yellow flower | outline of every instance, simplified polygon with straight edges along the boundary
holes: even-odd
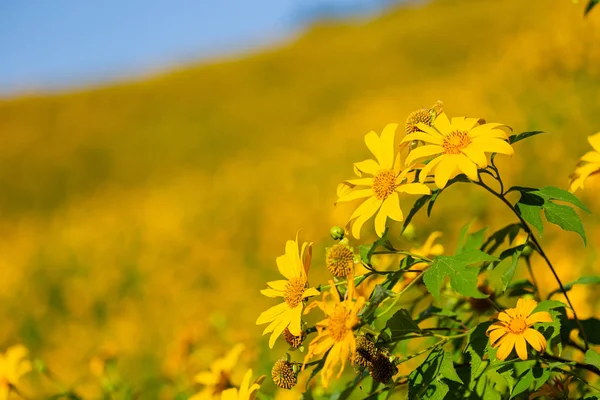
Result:
[[[385,225],[388,217],[401,222],[404,218],[399,201],[398,193],[419,194],[427,194],[431,193],[428,187],[420,183],[412,183],[409,175],[411,168],[402,169],[400,156],[394,149],[395,132],[398,124],[388,124],[384,129],[380,138],[373,130],[364,137],[367,146],[377,160],[369,159],[354,164],[354,170],[359,179],[353,179],[343,182],[338,188],[338,202],[343,202],[367,198],[352,214],[350,220],[354,220],[352,227],[352,235],[358,239],[360,235],[360,231],[365,222],[375,214],[375,230],[378,236],[382,236],[385,229]],[[373,177],[362,177],[363,173]]]
[[[313,302],[325,313],[327,318],[316,324],[317,335],[310,343],[308,352],[304,360],[303,368],[313,356],[323,354],[329,350],[321,374],[323,386],[327,388],[337,363],[341,364],[337,377],[340,377],[345,367],[346,362],[349,358],[353,361],[356,355],[356,341],[353,329],[360,321],[358,315],[366,301],[363,297],[359,297],[354,301],[354,288],[353,279],[349,279],[345,301],[341,301],[339,294],[333,282],[329,281],[331,288],[330,292],[323,293],[322,301]],[[333,301],[326,301],[329,294]]]
[[[239,389],[235,388],[231,388],[226,390],[222,392],[221,396],[221,400],[254,400],[259,389],[265,377],[264,375],[259,377],[252,383],[250,382],[252,375],[252,371],[253,370],[249,369],[244,376],[244,377]]]
[[[514,346],[520,359],[527,360],[527,353],[526,342],[530,344],[537,352],[544,352],[546,348],[546,340],[542,334],[536,330],[531,328],[532,325],[539,322],[552,322],[552,318],[549,313],[544,311],[531,314],[533,310],[537,307],[537,301],[530,299],[519,299],[515,308],[507,309],[503,312],[498,313],[493,317],[499,320],[491,325],[486,332],[490,339],[490,343],[493,348],[497,348],[496,357],[500,360],[505,360],[511,352]]]
[[[5,353],[0,353],[0,400],[6,400],[12,387],[16,386],[21,377],[31,371],[31,363],[27,358],[28,350],[22,345],[15,345],[7,349]]]
[[[424,182],[427,176],[433,173],[436,186],[443,189],[449,180],[462,172],[473,181],[479,181],[477,170],[487,168],[488,162],[486,153],[499,153],[509,155],[514,153],[511,145],[507,142],[508,136],[504,129],[509,129],[505,125],[494,123],[481,123],[484,121],[474,118],[454,117],[451,122],[445,113],[441,113],[435,120],[432,126],[418,122],[417,127],[423,132],[415,132],[404,137],[401,143],[416,141],[421,141],[427,144],[411,150],[405,161],[407,166],[418,160],[423,160],[434,157],[422,170],[420,174],[420,182]]]
[[[537,391],[533,393],[529,396],[529,400],[541,397],[552,399],[569,399],[569,390],[568,386],[573,378],[574,377],[570,376],[563,380],[556,376],[551,382],[547,382]]]
[[[279,271],[287,280],[279,280],[266,283],[270,287],[260,292],[269,297],[283,297],[284,301],[262,313],[256,321],[257,325],[269,323],[262,335],[272,332],[269,342],[269,347],[273,348],[275,341],[287,327],[293,336],[301,336],[302,332],[301,325],[301,318],[305,299],[319,294],[319,291],[314,288],[308,288],[308,280],[307,276],[310,264],[312,243],[303,243],[300,254],[298,250],[298,236],[295,241],[287,240],[285,254],[277,258],[276,261]]]
[[[589,176],[600,172],[600,131],[594,135],[588,137],[588,141],[595,151],[590,151],[582,156],[574,172],[570,177],[569,191],[573,193],[580,188],[584,190],[584,182]]]
[[[190,400],[209,400],[214,398],[230,386],[230,379],[233,368],[236,366],[244,349],[244,344],[236,344],[225,357],[215,360],[211,365],[209,371],[201,372],[194,377],[195,381],[205,386],[205,388],[199,393],[191,397]]]

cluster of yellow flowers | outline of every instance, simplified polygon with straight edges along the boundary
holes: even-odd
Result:
[[[487,170],[491,153],[513,155],[509,126],[476,118],[446,116],[439,102],[429,109],[420,109],[409,115],[405,125],[405,136],[396,144],[397,124],[387,124],[380,135],[370,131],[365,137],[366,146],[375,158],[354,163],[355,178],[343,181],[337,188],[338,202],[361,201],[349,218],[346,228],[332,229],[332,237],[340,242],[326,249],[325,266],[333,277],[327,285],[311,286],[308,277],[312,256],[312,243],[299,241],[298,236],[286,242],[284,254],[276,258],[276,266],[284,279],[268,282],[262,294],[271,298],[282,298],[282,302],[261,313],[256,321],[257,325],[267,324],[262,335],[270,334],[269,347],[273,348],[277,339],[282,336],[291,348],[304,350],[303,343],[307,336],[314,333],[302,362],[293,362],[287,357],[276,362],[271,372],[274,383],[280,388],[290,389],[297,384],[299,373],[309,366],[321,363],[321,382],[325,389],[334,377],[339,378],[348,362],[367,369],[375,382],[388,383],[398,371],[395,361],[398,357],[376,345],[363,313],[379,276],[356,273],[366,266],[355,252],[347,234],[360,241],[362,227],[374,216],[374,233],[383,238],[388,220],[403,221],[404,215],[400,203],[403,195],[430,195],[432,190],[445,188],[453,178],[463,173],[471,182],[480,182],[482,170]],[[529,298],[520,298],[515,307],[494,314],[491,319],[495,321],[485,330],[497,360],[506,360],[514,349],[521,360],[528,359],[528,345],[539,353],[545,353],[547,345],[546,339],[533,325],[537,323],[552,322],[552,315],[546,311],[534,312],[539,303]],[[189,399],[253,400],[266,376],[252,380],[252,369],[247,369],[239,386],[232,383],[232,373],[244,351],[244,346],[238,343],[225,357],[215,360],[208,371],[198,373],[194,380],[204,388]],[[21,377],[32,369],[25,346],[17,345],[0,354],[0,400],[6,400],[11,391],[18,393],[17,385]],[[441,255],[445,249],[435,241],[441,236],[441,232],[433,232],[421,247],[414,247],[407,253],[418,259],[401,277],[401,281],[389,285],[396,295],[409,286],[432,264],[428,257]],[[600,172],[600,132],[588,138],[594,149],[583,156],[571,178],[569,188],[571,192],[583,188],[585,179]],[[567,394],[570,380],[545,384],[533,398],[554,393]],[[323,318],[309,329],[303,317],[316,308],[321,310]],[[102,361],[91,364],[100,371],[105,367]],[[322,297],[309,303],[309,299],[316,296]],[[316,357],[325,357],[317,362],[312,360]]]

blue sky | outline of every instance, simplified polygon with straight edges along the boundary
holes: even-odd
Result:
[[[283,40],[291,35],[316,14],[339,8],[349,12],[366,13],[379,10],[393,1],[386,0],[111,0],[1,0],[0,5],[0,96],[25,91],[50,90],[93,84],[158,71],[186,61],[205,59]]]

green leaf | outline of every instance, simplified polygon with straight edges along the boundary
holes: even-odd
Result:
[[[544,227],[540,212],[544,203],[544,200],[538,196],[530,195],[524,192],[521,192],[521,199],[517,202],[516,207],[517,210],[523,219],[537,229],[540,237],[543,235],[543,231]]]
[[[511,399],[519,394],[524,392],[532,385],[534,380],[533,371],[530,369],[519,377],[512,391],[510,398]]]
[[[585,364],[591,365],[595,367],[599,370],[600,370],[600,354],[594,350],[592,349],[588,349],[585,354],[584,361]]]
[[[386,326],[390,333],[390,339],[393,341],[397,341],[416,333],[421,333],[422,331],[412,317],[408,311],[404,309],[400,309],[387,321]]]
[[[504,292],[508,286],[511,282],[515,274],[517,268],[520,255],[521,255],[523,246],[518,246],[514,252],[512,252],[512,258],[511,265],[506,269],[502,275],[501,279],[502,283],[502,291]],[[511,250],[513,249],[508,249]]]
[[[460,252],[463,249],[464,245],[465,238],[467,237],[468,231],[472,222],[473,221],[470,221],[462,227],[459,233],[457,242],[457,246],[455,252],[456,253]]]
[[[431,384],[421,398],[424,400],[444,400],[449,391],[449,388],[447,384],[441,380],[437,380],[432,384]]]
[[[536,308],[532,311],[532,313],[545,311],[550,311],[548,310],[559,308],[564,308],[568,306],[566,304],[559,301],[553,300],[545,300],[538,303],[538,304]]]
[[[546,218],[549,222],[558,225],[564,230],[576,232],[581,236],[584,242],[584,245],[587,245],[587,242],[582,222],[575,210],[569,206],[556,204],[551,202],[545,202],[543,207]]]
[[[358,245],[359,254],[361,259],[365,264],[370,265],[370,260],[371,256],[370,254],[372,246],[373,245],[360,245],[359,247]]]
[[[441,194],[442,190],[438,189],[434,189],[433,191],[432,189],[431,197],[428,204],[427,213],[428,217],[430,217],[433,207],[436,201],[440,194]]]
[[[471,388],[475,384],[477,376],[481,373],[480,369],[489,340],[486,334],[486,330],[492,322],[485,322],[478,325],[471,331],[466,351],[470,356],[471,375],[470,384]]]
[[[432,194],[426,194],[417,199],[409,213],[405,219],[403,225],[402,231],[404,231],[413,218],[417,213],[424,205],[428,203],[432,196]]]
[[[487,228],[482,228],[482,229],[474,233],[468,235],[464,244],[463,249],[472,250],[479,250],[484,242],[485,238],[485,232]]]
[[[522,279],[511,283],[508,287],[508,297],[521,297],[526,294],[532,294],[536,291],[533,285],[528,279]]]
[[[423,393],[427,390],[427,388],[435,379],[438,374],[440,368],[443,355],[443,351],[435,350],[429,353],[428,357],[424,360],[422,364],[412,371],[408,378],[409,390],[408,389],[409,398],[419,399]]]
[[[505,226],[491,235],[481,247],[481,250],[491,254],[493,253],[503,244],[507,237],[509,242],[514,241],[518,234],[521,228],[521,224],[516,223]]]
[[[579,284],[600,284],[600,276],[583,276],[574,281],[570,282],[567,283],[563,285],[565,291],[570,291],[573,287],[574,285]],[[551,292],[548,296],[548,298],[549,298],[555,294],[560,293],[562,293],[561,292],[560,288]]]
[[[454,366],[453,357],[452,353],[448,352],[444,352],[444,355],[442,360],[442,364],[440,370],[440,374],[445,378],[458,383],[463,384],[463,382],[457,373]]]
[[[491,261],[496,260],[496,258],[478,250],[468,250],[454,256],[439,256],[435,258],[433,264],[424,272],[423,280],[427,288],[436,300],[440,301],[440,293],[442,284],[446,276],[450,276],[450,283],[453,289],[464,296],[478,298],[484,298],[488,297],[477,290],[477,278],[479,274],[479,269],[474,267],[468,267],[472,264],[483,261]]]
[[[600,0],[590,0],[586,7],[584,12],[584,16],[588,14],[596,5],[600,4]]]
[[[538,196],[548,200],[557,200],[567,202],[574,205],[587,212],[590,213],[589,209],[573,194],[563,189],[555,187],[548,186],[543,188],[536,191],[531,191],[530,194],[538,195]]]
[[[509,143],[512,144],[522,140],[545,132],[541,131],[531,131],[527,132],[524,132],[519,134],[511,135],[509,138]]]

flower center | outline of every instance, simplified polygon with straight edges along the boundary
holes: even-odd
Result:
[[[285,289],[284,294],[284,299],[290,308],[294,308],[301,302],[303,293],[304,293],[306,286],[306,280],[302,277],[292,277],[288,282]]]
[[[337,342],[343,341],[349,331],[351,332],[353,327],[360,321],[356,316],[351,314],[344,306],[341,305],[336,307],[335,311],[328,317],[329,324],[328,328],[330,332],[333,339]]]
[[[463,131],[454,131],[445,137],[442,145],[444,150],[444,154],[458,154],[471,143],[471,139],[469,137],[467,132]]]
[[[519,334],[525,331],[527,327],[526,320],[523,318],[518,317],[511,320],[508,325],[508,329],[514,334]]]
[[[396,187],[396,175],[393,171],[389,170],[381,170],[373,177],[373,185],[372,187],[375,195],[378,200],[383,200],[393,193]]]
[[[354,256],[351,250],[346,246],[342,244],[337,244],[327,250],[326,259],[326,264],[330,273],[338,277],[342,277],[348,275],[352,270],[354,263]]]
[[[419,132],[421,130],[417,126],[418,123],[423,123],[429,126],[431,125],[431,114],[429,110],[424,109],[420,109],[411,113],[406,120],[405,129],[407,135],[415,132]]]

